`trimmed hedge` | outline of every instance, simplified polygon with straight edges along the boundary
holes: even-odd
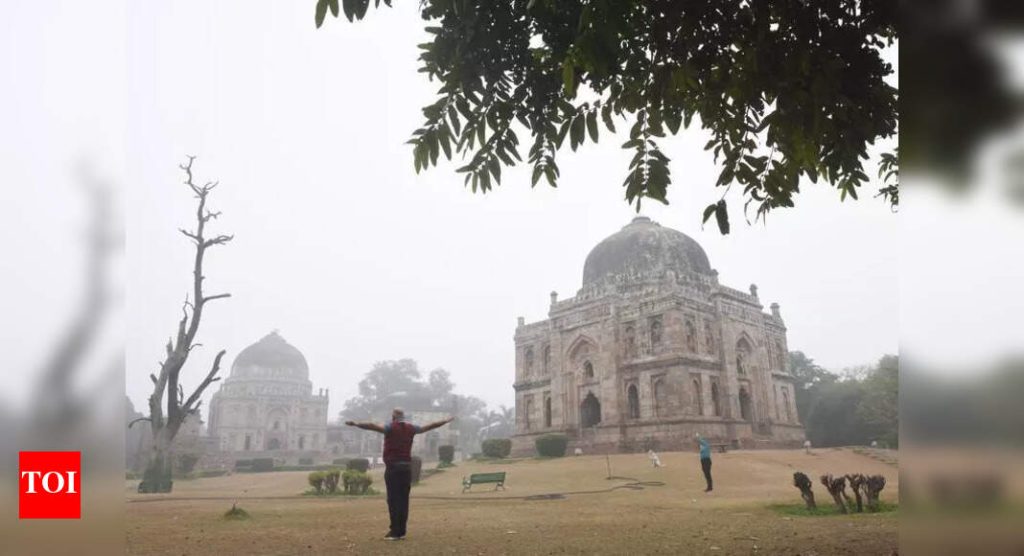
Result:
[[[240,459],[235,462],[234,466],[236,470],[247,470],[252,467],[252,459]]]
[[[438,447],[438,454],[440,462],[445,464],[449,464],[453,463],[454,457],[455,447],[451,445],[443,445]]]
[[[564,457],[568,443],[568,437],[563,434],[545,434],[535,439],[535,445],[538,455],[548,457]]]
[[[349,460],[348,458],[337,458],[339,459],[334,459],[332,462],[333,465],[346,465]]]
[[[484,441],[481,446],[481,450],[485,456],[493,458],[504,458],[509,456],[511,452],[511,440],[507,438],[498,438],[494,439],[489,439]]]
[[[373,481],[371,477],[367,473],[353,469],[347,469],[341,476],[344,492],[351,495],[359,495],[371,493],[370,487]]]
[[[354,458],[346,461],[346,469],[350,470],[354,470],[362,472],[367,472],[369,468],[369,460],[365,458]]]
[[[256,458],[252,460],[252,470],[256,472],[261,472],[272,471],[274,468],[274,458]]]
[[[210,469],[206,470],[202,470],[194,474],[200,478],[207,478],[223,476],[228,474],[228,470],[224,469]]]

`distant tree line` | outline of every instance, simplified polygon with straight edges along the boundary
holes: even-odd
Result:
[[[486,438],[509,437],[514,433],[514,409],[504,406],[490,409],[483,400],[474,396],[457,394],[449,372],[441,368],[425,373],[420,370],[416,361],[411,359],[378,361],[359,383],[357,395],[347,400],[341,413],[342,419],[365,420],[379,420],[387,418],[393,408],[400,407],[409,412],[437,411],[450,414],[458,418],[450,425],[459,432],[459,447],[466,453],[474,453],[480,450],[480,442]]]
[[[882,446],[897,448],[899,441],[899,395],[899,357],[894,355],[885,355],[876,364],[848,370],[839,375],[824,369],[799,350],[789,353],[790,372],[795,378],[796,394],[795,399],[800,420],[805,426],[807,437],[813,445],[822,447],[852,445],[866,445],[875,440]]]

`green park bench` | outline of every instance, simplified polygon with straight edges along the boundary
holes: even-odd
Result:
[[[495,472],[493,473],[484,473],[472,474],[467,478],[463,478],[463,493],[470,489],[473,484],[483,484],[496,483],[495,490],[499,488],[504,490],[505,472]]]

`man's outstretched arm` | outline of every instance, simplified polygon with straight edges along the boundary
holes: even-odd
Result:
[[[370,422],[364,422],[346,421],[345,424],[349,426],[353,426],[361,429],[373,431],[381,433],[385,433],[384,428],[380,425],[376,423]]]
[[[453,421],[455,417],[449,417],[449,418],[439,421],[425,425],[420,428],[420,433],[424,433],[438,428]]]

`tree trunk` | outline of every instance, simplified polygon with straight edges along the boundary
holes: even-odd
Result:
[[[139,493],[168,493],[172,491],[173,484],[172,477],[172,449],[164,434],[160,434],[158,438],[154,439],[152,455],[144,473],[143,479],[138,488]]]
[[[801,472],[794,472],[794,485],[801,491],[801,495],[805,502],[808,509],[812,511],[816,510],[816,505],[812,488],[812,482],[808,476]]]
[[[821,481],[834,500],[841,514],[849,513],[844,503],[845,477],[834,478],[831,474],[821,475]]]

